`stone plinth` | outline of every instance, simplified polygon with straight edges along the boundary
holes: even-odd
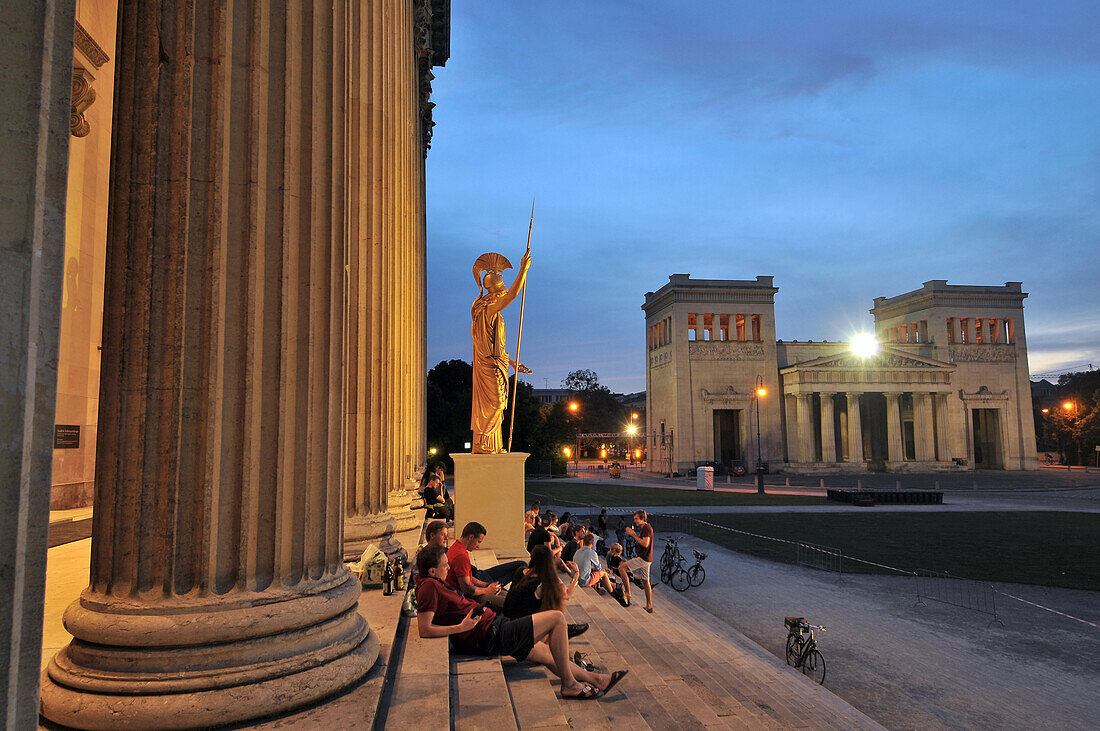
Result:
[[[455,467],[455,531],[457,535],[467,523],[475,521],[484,525],[488,532],[481,547],[493,550],[498,556],[511,558],[526,556],[523,525],[525,476],[524,465],[530,454],[518,452],[501,454],[480,454],[458,453],[451,454]]]

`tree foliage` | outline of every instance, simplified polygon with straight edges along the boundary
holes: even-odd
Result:
[[[1095,464],[1096,454],[1095,447],[1100,444],[1100,371],[1089,371],[1062,375],[1059,379],[1058,390],[1058,403],[1051,408],[1049,414],[1042,415],[1042,427],[1043,441],[1059,451],[1065,464]],[[1063,406],[1068,403],[1072,405],[1068,410]]]

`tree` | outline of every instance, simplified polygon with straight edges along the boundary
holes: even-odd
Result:
[[[426,427],[428,446],[439,449],[439,457],[446,459],[446,455],[452,452],[464,451],[466,442],[471,441],[470,416],[472,400],[472,365],[462,360],[441,361],[427,373],[426,401],[427,415]]]
[[[1100,444],[1100,371],[1088,371],[1061,375],[1058,385],[1058,402],[1045,419],[1046,432],[1054,442],[1060,445],[1064,461],[1068,464],[1089,464],[1095,459],[1095,447]],[[1063,408],[1067,403],[1072,405],[1070,409]]]
[[[587,369],[571,371],[561,382],[562,388],[578,393],[583,392],[589,392],[602,389],[609,390],[599,384],[598,377],[594,371]]]

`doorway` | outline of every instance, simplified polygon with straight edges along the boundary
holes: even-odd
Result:
[[[999,414],[997,409],[972,409],[972,422],[974,453],[974,467],[978,469],[1003,469],[1002,453],[1000,441]]]
[[[728,467],[743,463],[743,446],[741,442],[741,427],[742,409],[714,409],[713,414],[714,448],[714,461]]]

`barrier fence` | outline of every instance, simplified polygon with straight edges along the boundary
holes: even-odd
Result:
[[[797,545],[797,564],[819,570],[843,573],[843,554],[839,549],[800,542]]]
[[[991,615],[990,626],[994,621],[1004,626],[997,613],[995,591],[991,584],[952,576],[946,572],[936,572],[920,569],[914,573],[918,605],[923,605],[925,599]]]

